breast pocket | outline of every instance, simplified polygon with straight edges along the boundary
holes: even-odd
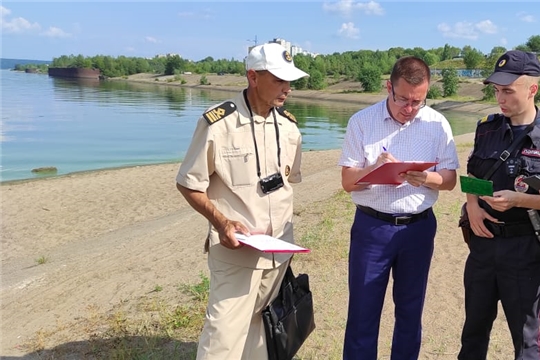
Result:
[[[526,156],[522,156],[522,160],[521,164],[523,168],[522,172],[526,173],[530,175],[535,175],[540,174],[540,158],[536,157]]]
[[[467,172],[472,174],[477,177],[483,177],[492,167],[496,163],[500,156],[498,151],[491,148],[481,148],[473,152],[470,157],[468,161],[467,168]]]
[[[232,187],[238,187],[251,186],[255,184],[257,180],[256,170],[257,166],[256,162],[254,149],[249,147],[241,147],[239,148],[222,148],[220,152],[221,176],[225,183]]]

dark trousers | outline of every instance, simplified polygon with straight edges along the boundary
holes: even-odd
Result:
[[[421,342],[421,318],[433,249],[436,229],[436,218],[430,209],[428,217],[408,225],[396,225],[377,219],[357,210],[351,232],[349,260],[349,304],[343,355],[343,360],[376,360],[379,329],[382,309],[390,272],[394,275],[393,298],[395,306],[395,324],[393,338],[391,360],[417,360]]]
[[[534,235],[507,238],[497,237],[491,239],[478,237],[472,234],[469,242],[470,252],[465,267],[464,277],[466,318],[462,333],[462,347],[458,356],[458,360],[482,360],[486,359],[491,329],[497,314],[497,304],[500,299],[508,323],[515,351],[515,359],[525,360],[540,359],[540,355],[538,343],[540,339],[539,329],[540,263],[540,245]]]

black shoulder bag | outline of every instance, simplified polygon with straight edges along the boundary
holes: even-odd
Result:
[[[315,328],[312,294],[309,288],[309,279],[307,274],[300,274],[295,277],[289,264],[277,298],[272,301],[262,312],[262,316],[265,330],[268,353],[269,360],[291,360],[300,348],[303,343]]]
[[[525,138],[534,127],[536,123],[536,119],[510,144],[509,148],[503,151],[502,152],[497,161],[490,169],[482,179],[489,180],[494,173],[510,156],[516,148],[522,144]],[[470,234],[471,230],[467,212],[466,207],[467,203],[465,202],[461,208],[461,212],[460,217],[457,226],[461,228],[463,237],[465,242],[468,243],[470,239]]]

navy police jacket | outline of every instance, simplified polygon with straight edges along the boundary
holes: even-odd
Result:
[[[536,122],[534,127],[522,141],[521,145],[511,154],[507,161],[502,163],[489,180],[493,181],[494,191],[509,190],[533,194],[539,193],[520,180],[525,176],[540,175],[540,115],[537,107]],[[503,151],[509,148],[515,136],[511,126],[510,119],[501,114],[493,114],[479,121],[475,135],[474,147],[467,164],[467,172],[478,178],[483,178],[496,162]],[[513,208],[503,212],[494,211],[487,203],[479,199],[479,204],[491,215],[501,221],[509,223],[514,222],[529,222],[525,208]],[[509,174],[508,167],[509,162],[515,164],[515,172]]]

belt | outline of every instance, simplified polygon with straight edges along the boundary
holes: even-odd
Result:
[[[530,235],[534,235],[534,230],[530,222],[508,223],[503,223],[499,224],[485,220],[484,223],[486,227],[493,235],[501,237],[514,237]]]
[[[359,210],[368,215],[381,220],[386,221],[395,225],[406,225],[428,217],[430,208],[429,208],[422,212],[417,214],[392,214],[380,212],[372,208],[360,205],[356,205]]]

